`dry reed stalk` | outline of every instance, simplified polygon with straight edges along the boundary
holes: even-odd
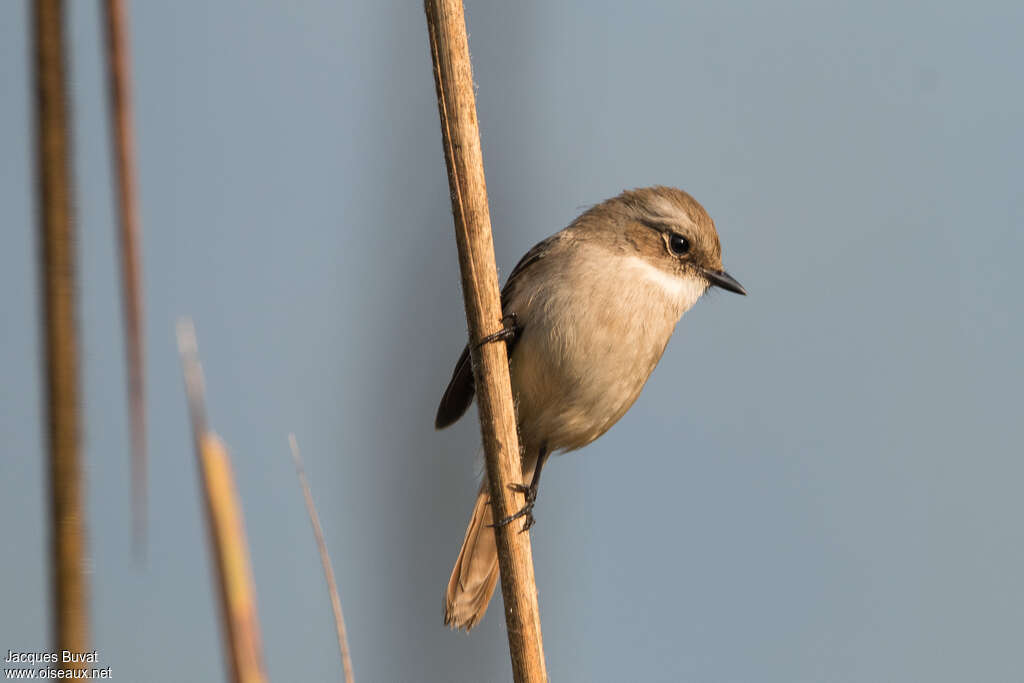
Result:
[[[138,196],[131,91],[128,21],[123,0],[108,0],[104,3],[106,24],[108,77],[112,136],[118,196],[119,240],[124,326],[124,340],[132,449],[131,453],[133,529],[133,544],[138,557],[144,553],[147,522],[147,477],[143,313],[141,280]]]
[[[87,583],[84,570],[85,552],[85,516],[79,440],[78,407],[79,398],[75,282],[75,243],[70,180],[70,135],[68,126],[63,7],[61,0],[39,0],[33,4],[36,94],[37,177],[41,290],[42,296],[49,454],[51,580],[53,599],[53,636],[57,649],[83,653],[89,650]],[[86,668],[82,663],[63,665],[66,670]]]
[[[191,321],[183,320],[178,323],[178,344],[182,362],[204,503],[209,543],[214,556],[225,644],[229,652],[229,671],[231,680],[237,683],[262,683],[267,680],[264,668],[255,593],[242,513],[233,477],[230,458],[225,447],[216,434],[208,429],[205,412],[203,375],[199,361],[194,329]]]
[[[295,434],[289,434],[289,440],[292,456],[303,493],[306,507],[313,529],[328,589],[336,627],[337,636],[344,674],[346,683],[354,683],[354,679],[345,623],[332,565],[327,548],[319,518],[304,469]]]
[[[509,485],[522,482],[522,469],[505,342],[478,345],[479,340],[501,329],[503,324],[475,102],[474,88],[462,0],[425,0],[425,4],[444,147],[449,180],[464,299],[470,335],[475,381],[494,519],[501,519],[515,513],[525,502],[522,494],[512,491]],[[529,534],[520,532],[516,524],[495,528],[511,658],[516,682],[538,682],[547,680]]]

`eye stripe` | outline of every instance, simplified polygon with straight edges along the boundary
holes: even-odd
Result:
[[[669,223],[663,222],[648,218],[641,218],[640,222],[646,226],[656,231],[666,233],[671,233],[672,229]]]
[[[661,222],[655,219],[645,217],[638,219],[642,224],[662,234],[668,238],[669,248],[672,253],[678,256],[686,255],[692,247],[690,240],[674,230],[673,225],[667,222]]]

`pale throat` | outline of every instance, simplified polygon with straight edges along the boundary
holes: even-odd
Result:
[[[708,284],[705,279],[695,275],[680,276],[666,271],[637,256],[630,256],[626,262],[626,268],[631,272],[663,292],[666,297],[681,315],[691,308],[706,291]]]

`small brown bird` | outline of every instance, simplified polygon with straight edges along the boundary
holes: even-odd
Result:
[[[567,228],[534,246],[512,270],[500,300],[508,323],[506,337],[521,446],[526,507],[511,517],[496,522],[499,526],[524,517],[524,530],[531,526],[541,471],[550,453],[580,449],[606,432],[631,407],[661,356],[678,320],[712,285],[744,295],[745,289],[722,269],[720,242],[713,222],[701,205],[683,190],[659,186],[625,192],[586,211]],[[445,624],[470,630],[484,616],[500,573],[486,481],[480,487],[465,538],[446,590]],[[438,410],[434,427],[441,429],[455,422],[466,411],[475,394],[468,346],[461,354]]]

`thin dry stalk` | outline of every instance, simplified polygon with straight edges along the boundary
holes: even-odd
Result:
[[[178,343],[182,362],[205,509],[209,542],[215,562],[225,644],[229,652],[229,674],[234,683],[263,683],[267,680],[264,668],[255,593],[241,508],[234,482],[230,458],[222,442],[207,426],[204,402],[204,382],[199,362],[194,330],[191,321],[183,320],[178,324]]]
[[[51,580],[53,599],[53,636],[57,649],[83,653],[89,650],[87,583],[84,571],[85,543],[84,497],[80,458],[78,412],[79,399],[77,333],[75,317],[75,243],[69,168],[70,150],[63,25],[63,4],[58,0],[40,0],[34,3],[37,159],[41,290],[42,296],[49,454]],[[63,665],[68,670],[84,668],[83,663]]]
[[[295,434],[289,434],[289,442],[293,459],[304,497],[307,510],[313,529],[329,593],[336,626],[337,636],[344,673],[346,683],[354,683],[354,679],[347,637],[347,632],[332,564],[328,552],[319,518],[304,469]]]
[[[521,493],[513,492],[508,485],[522,482],[521,459],[511,389],[505,342],[478,345],[479,340],[502,328],[502,316],[476,110],[474,88],[462,0],[425,0],[425,4],[441,124],[450,188],[464,299],[470,335],[475,382],[494,518],[499,520],[516,512],[525,502]],[[514,678],[518,682],[547,680],[529,534],[520,532],[516,525],[508,525],[496,529],[502,589]]]
[[[132,103],[128,27],[125,5],[121,0],[107,0],[104,4],[106,24],[108,77],[112,135],[118,195],[119,241],[122,288],[122,300],[132,451],[131,465],[132,477],[133,539],[136,555],[144,554],[147,523],[147,473],[143,320],[143,303],[141,287],[139,220]]]

